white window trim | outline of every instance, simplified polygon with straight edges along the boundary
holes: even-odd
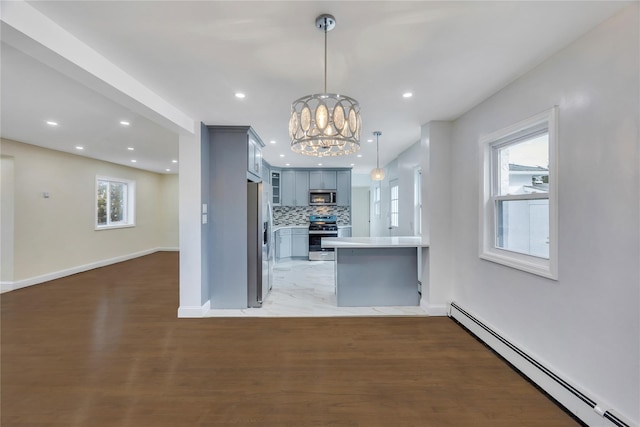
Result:
[[[558,158],[557,119],[558,113],[556,105],[549,110],[480,138],[480,169],[479,242],[479,254],[480,258],[551,279],[558,280],[558,204],[557,193],[558,183],[557,162]],[[549,147],[549,190],[548,194],[549,206],[549,259],[545,259],[502,249],[495,247],[495,227],[494,208],[491,195],[492,185],[491,166],[492,148],[497,141],[510,137],[542,123],[548,123]],[[531,193],[527,198],[536,198]]]
[[[418,236],[422,236],[422,172],[420,167],[416,167],[414,170],[414,235]]]
[[[136,227],[135,218],[135,192],[136,190],[135,181],[121,178],[117,178],[97,175],[95,180],[94,199],[94,217],[95,229],[96,231],[122,228]],[[106,181],[123,183],[127,184],[127,222],[123,223],[107,225],[98,225],[98,205],[97,201],[98,187],[98,181]]]
[[[400,201],[399,196],[399,182],[397,178],[390,181],[389,190],[389,219],[390,227],[394,229],[399,228],[399,205]],[[397,215],[397,222],[395,225],[393,222],[394,211],[393,210],[393,187],[397,188],[398,194],[398,198],[396,199],[397,203],[397,211],[395,212]]]
[[[373,198],[373,216],[377,218],[381,218],[381,185],[379,181],[375,186],[374,184],[373,193],[374,193]]]

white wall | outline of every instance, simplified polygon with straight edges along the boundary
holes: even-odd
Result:
[[[453,297],[464,308],[501,332],[510,340],[587,394],[594,397],[603,408],[611,409],[638,425],[640,396],[639,345],[640,330],[639,167],[638,159],[639,103],[639,21],[637,3],[595,29],[457,120],[454,124],[450,180],[454,194],[452,201],[452,240],[455,255]],[[478,255],[479,137],[550,108],[559,105],[559,281],[554,281],[480,259]]]
[[[430,244],[428,252],[429,260],[426,277],[423,273],[423,297],[430,314],[444,314],[451,297],[453,276],[452,211],[452,201],[457,195],[457,190],[452,187],[451,170],[452,172],[451,140],[452,126],[450,122],[435,121],[423,126],[421,130],[421,146],[425,155],[423,155],[423,217],[423,234]]]
[[[160,199],[162,204],[161,217],[161,227],[163,247],[167,249],[177,250],[179,247],[179,217],[178,213],[179,185],[179,174],[167,174],[165,175],[160,175],[161,179],[161,186]]]
[[[14,215],[14,197],[15,191],[13,157],[3,156],[0,159],[0,258],[0,282],[4,283],[13,281]]]
[[[371,236],[387,236],[391,235],[402,236],[411,236],[415,235],[414,212],[414,168],[421,166],[421,158],[423,154],[419,141],[409,147],[390,163],[384,166],[385,174],[384,180],[380,182],[371,181],[371,203],[373,203],[374,186],[381,185],[381,213],[379,218],[371,213]],[[390,209],[390,181],[398,179],[399,193],[399,228],[389,231],[390,219],[389,213]]]
[[[352,187],[351,223],[352,225],[352,237],[369,237],[370,233],[370,188],[368,187]]]
[[[176,179],[158,174],[8,140],[0,140],[3,156],[13,157],[15,190],[14,205],[14,223],[13,282],[19,282],[66,271],[74,271],[80,267],[160,248],[177,248],[177,204]],[[95,183],[96,175],[130,179],[136,181],[136,227],[95,231]],[[43,198],[43,192],[50,192],[50,198]]]

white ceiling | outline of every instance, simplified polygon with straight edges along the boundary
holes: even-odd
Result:
[[[386,164],[420,138],[420,126],[432,120],[453,120],[628,4],[609,1],[498,1],[494,2],[422,1],[280,1],[29,1],[31,5],[194,120],[211,125],[252,125],[267,145],[263,157],[274,166],[315,167],[321,161],[325,167],[348,167],[353,164],[355,173],[367,173],[376,163],[373,131],[380,130],[380,164]],[[2,137],[163,173],[176,173],[178,135],[103,96],[3,42],[1,54]],[[328,34],[328,91],[351,96],[360,102],[363,125],[361,158],[353,156],[317,159],[295,154],[288,149],[288,119],[292,101],[304,95],[323,91],[323,33],[314,26],[316,15],[329,12],[337,18],[337,27]],[[243,91],[247,98],[240,100],[234,97],[235,91]],[[46,119],[61,123],[56,128],[45,125]],[[408,100],[401,95],[408,90],[415,95]],[[120,119],[132,122],[127,128],[119,124]],[[86,147],[82,152],[75,149],[76,144]]]

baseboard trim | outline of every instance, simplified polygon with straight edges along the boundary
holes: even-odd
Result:
[[[205,314],[210,310],[211,306],[210,299],[201,306],[179,306],[178,311],[177,318],[200,318],[205,317]]]
[[[596,400],[594,396],[589,396],[566,380],[555,374],[553,370],[541,364],[504,337],[500,331],[487,324],[455,303],[451,302],[449,316],[460,324],[503,358],[517,370],[567,410],[571,414],[579,420],[589,426],[610,427],[637,427],[637,425],[618,416],[611,406],[605,402]]]
[[[420,303],[420,307],[430,316],[448,316],[449,314],[448,305],[442,305],[430,304],[423,298],[421,298]]]
[[[29,278],[11,282],[7,281],[0,283],[0,292],[3,293],[43,283],[64,277],[102,267],[144,256],[157,252],[179,250],[171,248],[154,248],[107,259],[98,261],[87,264],[66,269]]]

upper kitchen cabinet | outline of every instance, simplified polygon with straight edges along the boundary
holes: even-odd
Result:
[[[265,145],[253,130],[254,129],[249,128],[247,138],[247,179],[256,182],[262,181],[262,148]]]
[[[279,170],[271,169],[270,173],[271,179],[270,177],[270,181],[272,188],[272,202],[274,206],[281,206],[281,173]]]
[[[271,184],[271,169],[269,165],[266,161],[263,160],[262,165],[262,173],[261,175],[263,179],[263,182],[270,184]]]
[[[280,178],[281,188],[280,187],[281,203],[282,206],[308,206],[309,179],[309,171],[291,170],[282,170]]]
[[[351,206],[351,170],[346,170],[344,171],[337,171],[337,191],[336,200],[338,206]]]
[[[328,189],[335,190],[337,187],[337,182],[336,171],[330,170],[315,170],[309,172],[309,189]]]

